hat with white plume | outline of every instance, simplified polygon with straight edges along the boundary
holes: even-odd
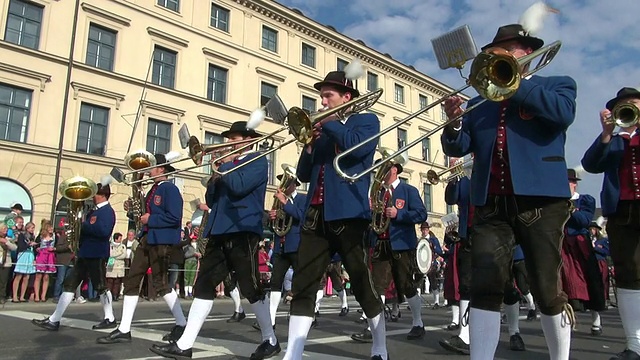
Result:
[[[105,196],[108,200],[111,194],[110,185],[110,184],[113,180],[113,178],[109,175],[105,175],[101,177],[100,181],[97,185],[98,190],[96,194]]]
[[[173,172],[177,170],[170,164],[169,163],[182,157],[182,153],[176,151],[172,151],[165,154],[155,154],[156,162],[158,166],[162,166],[164,168],[166,172]]]
[[[517,41],[526,46],[530,47],[534,51],[545,45],[543,40],[534,36],[537,33],[542,29],[544,20],[550,13],[558,13],[559,11],[550,7],[543,2],[539,1],[530,6],[521,16],[517,24],[506,25],[499,28],[492,42],[482,47],[482,50],[492,47],[499,46],[504,42],[513,41]]]
[[[360,60],[356,58],[352,62],[345,66],[344,71],[333,71],[328,73],[323,81],[314,84],[314,88],[320,91],[323,86],[329,86],[337,88],[339,90],[351,93],[353,98],[360,96],[359,92],[353,85],[353,81],[365,75],[365,70]]]

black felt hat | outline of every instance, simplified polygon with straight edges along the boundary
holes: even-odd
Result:
[[[222,136],[228,138],[230,134],[237,133],[241,134],[244,137],[248,137],[255,138],[260,136],[255,130],[247,128],[247,121],[237,121],[232,124],[229,129],[221,133]]]
[[[568,180],[573,181],[578,181],[582,180],[577,176],[577,173],[575,169],[569,169],[567,170],[568,176]]]
[[[323,86],[332,86],[344,91],[350,92],[353,98],[360,96],[359,91],[353,87],[353,81],[346,78],[346,75],[344,71],[333,71],[328,73],[323,81],[314,84],[314,88],[320,91]]]
[[[544,41],[536,37],[530,36],[521,24],[509,24],[511,25],[506,25],[499,28],[492,42],[482,47],[483,51],[491,47],[497,46],[499,47],[502,43],[510,41],[517,41],[526,46],[531,47],[534,51],[540,48],[544,45]]]
[[[276,176],[277,180],[281,180],[283,175],[284,174],[280,174]],[[300,181],[296,178],[296,186],[300,186],[301,185]]]
[[[166,172],[173,172],[177,170],[171,165],[166,163],[168,163],[168,162],[165,154],[155,154],[156,162],[158,166],[160,166],[164,164],[163,168],[164,168]]]

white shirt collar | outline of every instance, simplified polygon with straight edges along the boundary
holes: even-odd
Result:
[[[618,131],[613,135],[629,135],[630,139],[631,138],[637,135],[638,133],[637,129],[630,133],[631,132],[623,131],[622,129],[618,129]]]
[[[571,200],[578,200],[580,195],[578,192],[574,192],[574,193],[571,198]]]
[[[298,193],[297,194],[297,190],[295,190],[291,193],[290,197],[289,197],[292,202],[294,201],[292,200],[296,198],[294,197],[296,197]]]
[[[392,189],[397,189],[397,188],[400,183],[400,178],[398,178],[390,185],[394,188]]]
[[[342,124],[346,124],[347,120],[355,113],[353,113],[349,114],[346,118],[340,120],[340,121]]]
[[[98,209],[102,207],[107,205],[108,203],[108,201],[103,201],[105,202],[102,202],[96,205],[96,209],[97,207]]]
[[[239,156],[238,155],[237,160],[241,160],[245,158],[248,154],[255,152],[256,151],[252,149],[243,153]]]

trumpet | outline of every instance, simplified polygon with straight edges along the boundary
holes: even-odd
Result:
[[[291,229],[293,218],[285,213],[283,205],[278,198],[275,198],[272,206],[272,210],[276,210],[276,218],[270,221],[271,227],[276,234],[281,237],[287,234]],[[296,169],[292,166],[288,164],[282,164],[283,174],[278,189],[284,193],[291,185],[297,181],[296,173]]]
[[[521,58],[516,58],[502,48],[490,48],[479,54],[473,61],[469,78],[466,85],[453,91],[432,103],[390,126],[382,130],[377,134],[342,152],[336,156],[333,163],[337,174],[344,179],[353,182],[382,166],[382,163],[376,164],[356,174],[346,174],[340,166],[340,160],[372,141],[378,141],[380,137],[435,107],[450,97],[458,94],[470,87],[474,88],[483,99],[468,108],[461,114],[445,122],[396,151],[392,157],[404,152],[453,123],[488,100],[493,101],[501,101],[509,98],[515,94],[519,87],[522,79],[537,72],[548,65],[556,56],[561,46],[561,41],[556,41]],[[531,70],[526,70],[537,57],[541,57],[535,67]]]
[[[69,202],[66,209],[67,215],[67,220],[64,225],[65,230],[71,251],[77,253],[79,246],[81,229],[85,214],[84,209],[85,201],[91,199],[98,192],[97,184],[90,179],[79,176],[75,176],[62,182],[59,187],[59,191]]]
[[[427,173],[427,179],[432,185],[436,185],[440,183],[442,175],[451,172],[451,174],[447,178],[445,182],[447,183],[465,176],[470,177],[470,167],[473,163],[473,159],[470,159],[462,161],[459,160],[451,167],[438,173],[433,170],[429,170]]]
[[[618,127],[625,128],[631,127],[637,125],[640,119],[640,109],[635,105],[631,103],[619,103],[612,109],[611,116],[605,122],[609,124],[615,123]]]
[[[385,179],[390,170],[395,164],[404,165],[407,160],[404,156],[400,155],[393,156],[393,150],[389,148],[381,148],[377,150],[382,154],[381,168],[376,173],[370,188],[370,195],[372,218],[371,228],[379,235],[384,233],[389,227],[390,223],[390,218],[385,215],[385,209],[390,206],[391,196],[385,200],[386,191],[390,188],[390,184],[385,184]]]

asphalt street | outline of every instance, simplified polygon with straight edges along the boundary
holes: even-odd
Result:
[[[90,327],[101,320],[102,312],[100,303],[71,304],[62,321],[62,326],[58,332],[49,332],[36,327],[29,322],[33,318],[40,318],[50,315],[56,306],[52,303],[7,303],[0,310],[0,342],[2,346],[0,360],[58,360],[75,359],[98,360],[116,359],[127,360],[160,359],[147,349],[154,343],[159,343],[163,333],[169,331],[173,324],[171,314],[161,298],[156,302],[140,300],[135,316],[132,330],[133,342],[126,344],[102,345],[96,344],[95,339],[111,330],[93,331]],[[251,327],[254,321],[249,304],[242,300],[248,316],[241,323],[226,323],[233,311],[233,305],[230,299],[215,300],[213,310],[206,322],[194,347],[194,358],[223,360],[232,359],[248,359],[260,340],[260,333]],[[305,350],[305,357],[309,359],[328,360],[369,359],[370,344],[357,343],[350,339],[349,334],[362,330],[362,325],[356,324],[358,305],[351,296],[349,300],[351,310],[347,317],[339,317],[340,305],[336,298],[325,298],[322,304],[318,327],[311,330]],[[425,305],[422,310],[424,324],[427,333],[423,340],[408,341],[405,337],[411,326],[411,313],[402,305],[402,316],[397,323],[387,323],[389,356],[391,360],[436,359],[468,359],[468,356],[452,354],[439,347],[438,340],[455,334],[444,329],[450,322],[451,313],[449,308],[432,309]],[[578,313],[578,321],[572,339],[572,359],[586,360],[607,359],[624,348],[624,335],[617,310],[612,308],[602,315],[603,335],[596,337],[590,335],[591,317],[589,313]],[[527,348],[525,352],[510,352],[507,325],[503,325],[496,359],[518,359],[527,360],[548,359],[547,351],[539,321],[526,321],[526,310],[521,310],[520,330]],[[288,328],[287,306],[281,305],[278,312],[276,333],[284,351],[286,345]],[[117,318],[121,315],[121,302],[116,302],[113,307]],[[190,301],[182,300],[184,311],[188,313]],[[281,359],[285,353],[281,353],[276,359]]]

